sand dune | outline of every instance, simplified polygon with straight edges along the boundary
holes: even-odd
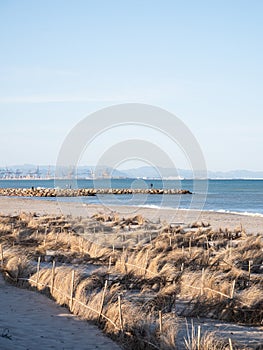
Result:
[[[76,295],[84,295],[83,303],[100,303],[105,279],[111,283],[107,296],[115,302],[107,304],[106,312],[113,312],[115,318],[118,313],[115,297],[121,292],[127,329],[142,320],[145,315],[140,314],[141,307],[161,309],[165,310],[165,326],[169,325],[169,332],[163,336],[171,345],[178,330],[177,343],[182,345],[186,334],[185,327],[178,327],[177,322],[182,323],[182,317],[195,318],[194,323],[202,325],[202,338],[206,342],[204,331],[214,332],[218,336],[252,346],[248,349],[258,349],[257,344],[262,344],[262,328],[259,320],[261,307],[259,301],[262,296],[261,283],[259,272],[262,263],[260,252],[262,245],[260,236],[248,235],[243,231],[256,233],[262,230],[263,219],[258,217],[206,212],[200,213],[199,221],[212,222],[214,227],[240,228],[236,230],[214,230],[205,223],[200,222],[193,225],[168,225],[158,221],[163,220],[175,223],[173,210],[159,210],[147,208],[115,207],[116,211],[121,211],[121,215],[108,215],[113,208],[78,203],[59,203],[55,201],[38,201],[30,199],[0,198],[0,214],[12,215],[24,212],[36,213],[39,215],[23,214],[13,217],[2,217],[2,246],[4,246],[4,270],[11,277],[11,281],[18,281],[18,273],[24,269],[25,277],[34,276],[36,259],[40,253],[46,262],[50,252],[56,252],[59,264],[65,263],[65,267],[56,269],[56,290],[69,287],[63,284],[72,271],[68,264],[76,264],[76,256],[78,256],[75,272],[88,264],[99,264],[101,271],[96,275],[98,285],[85,273],[76,285]],[[117,345],[103,335],[97,328],[77,319],[62,308],[42,295],[8,285],[0,279],[0,349],[52,349],[119,349]],[[48,285],[48,277],[52,276],[51,266],[36,276],[44,286]],[[187,222],[190,216],[188,211],[178,211],[176,218],[177,222]],[[90,321],[94,317],[78,308],[70,310]],[[122,245],[125,238],[125,244],[138,245],[138,250],[124,250]],[[59,298],[55,291],[52,297],[62,305],[67,304],[68,299]],[[139,216],[123,219],[131,214],[141,214],[145,217],[159,222],[153,223]],[[148,340],[134,337],[133,349],[137,349],[137,341],[142,339],[143,349]],[[96,292],[90,300],[86,293],[86,285]],[[251,274],[245,263],[253,257]],[[110,244],[108,248],[100,244],[100,239],[105,241],[105,236]],[[143,262],[144,272],[133,267]],[[159,323],[155,320],[148,323],[156,327]],[[217,318],[218,313],[219,320],[204,319],[208,316]],[[96,234],[96,243],[88,240]],[[158,346],[160,340],[158,336],[153,338]],[[66,218],[61,213],[76,216]],[[186,301],[190,302],[186,310],[184,306]],[[175,322],[174,317],[175,313],[180,318]],[[146,299],[140,305],[141,296]],[[243,290],[246,280],[246,295]],[[218,297],[217,292],[227,299]],[[83,224],[89,230],[85,233]],[[137,310],[133,316],[130,310]],[[85,238],[76,233],[85,234]],[[210,333],[209,340],[214,341]],[[125,347],[130,349],[130,342]],[[112,269],[107,267],[113,263]],[[239,325],[239,320],[245,324]]]

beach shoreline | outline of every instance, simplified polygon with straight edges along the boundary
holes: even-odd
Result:
[[[153,208],[134,206],[114,206],[82,203],[81,200],[74,202],[44,200],[44,199],[39,200],[30,198],[0,197],[0,215],[16,215],[22,212],[29,213],[35,213],[38,215],[71,215],[74,217],[82,216],[83,217],[89,217],[99,212],[106,214],[114,212],[124,217],[140,215],[154,222],[160,221],[170,223],[179,223],[190,224],[196,221],[202,221],[208,223],[214,228],[226,228],[230,229],[241,228],[250,233],[263,233],[263,217],[233,213],[206,211],[201,211],[165,208]]]

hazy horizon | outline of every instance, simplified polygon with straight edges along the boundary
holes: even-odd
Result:
[[[26,167],[27,169],[31,169],[33,170],[39,168],[37,167],[44,168],[50,168],[48,167],[55,168],[57,164],[37,164],[29,163],[21,164],[23,163],[20,164],[0,165],[0,169],[17,168],[21,168]],[[244,171],[256,173],[263,173],[263,170],[260,169],[256,170],[247,169],[243,169],[239,168],[241,169],[231,169],[227,170],[215,169],[217,170],[211,169],[207,169],[208,172],[212,172],[219,173],[240,172]],[[119,167],[115,170],[122,171],[126,171],[130,170],[143,168],[147,167],[151,168],[151,166],[143,165],[137,165],[139,166],[131,167]],[[84,167],[89,168],[93,168],[97,166],[96,164],[86,164],[76,166],[80,168]],[[193,169],[189,168],[177,168],[177,169],[185,171],[190,171]],[[100,165],[99,167],[109,168],[111,167],[106,164],[104,165]],[[153,165],[152,168],[154,168]]]

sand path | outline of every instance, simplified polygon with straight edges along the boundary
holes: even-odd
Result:
[[[104,335],[97,327],[79,319],[69,313],[68,310],[57,305],[45,296],[28,290],[17,288],[7,284],[0,274],[0,350],[14,350],[26,349],[31,350],[40,349],[57,349],[61,350],[65,349],[88,350],[120,350],[120,347]]]

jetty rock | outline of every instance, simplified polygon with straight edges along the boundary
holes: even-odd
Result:
[[[0,188],[0,196],[5,196],[28,197],[75,197],[94,196],[100,194],[118,195],[149,194],[149,195],[156,194],[164,195],[168,194],[171,195],[192,194],[189,190],[181,189],[138,189],[120,188],[122,189],[114,188],[102,188],[98,189],[90,188],[72,189],[38,188]]]

